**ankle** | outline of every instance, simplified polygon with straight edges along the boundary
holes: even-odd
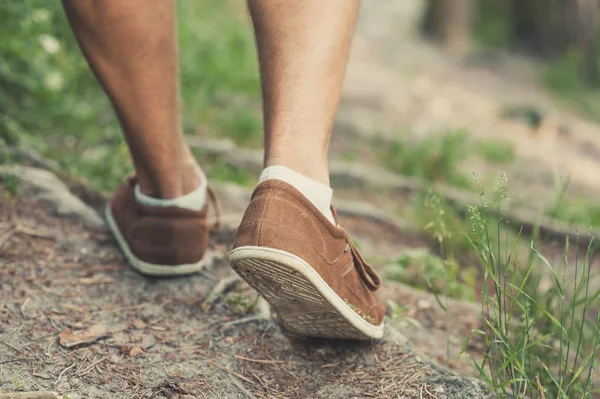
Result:
[[[317,181],[328,186],[330,185],[328,164],[327,159],[323,160],[315,159],[304,159],[296,155],[294,156],[268,156],[265,160],[264,168],[267,168],[271,166],[283,166],[292,170],[306,177]]]
[[[171,199],[180,197],[189,193],[197,189],[206,178],[201,168],[194,162],[184,164],[172,171],[160,172],[149,172],[142,170],[137,170],[137,175],[140,192],[148,196],[161,199]]]

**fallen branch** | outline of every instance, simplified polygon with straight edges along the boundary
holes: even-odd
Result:
[[[20,362],[27,362],[35,359],[25,358],[16,358],[12,359],[4,360],[0,361],[0,365],[4,364]]]

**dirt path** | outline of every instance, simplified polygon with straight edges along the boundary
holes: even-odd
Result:
[[[50,206],[31,195],[12,197],[0,186],[0,347],[0,392],[52,390],[71,398],[349,398],[477,398],[483,395],[477,383],[448,371],[414,349],[390,319],[386,340],[363,344],[301,339],[285,336],[273,321],[264,317],[264,306],[246,286],[235,282],[226,258],[228,246],[217,239],[211,243],[213,263],[204,273],[189,278],[158,280],[142,277],[127,267],[104,227],[90,227],[73,217],[56,217]],[[414,305],[414,317],[420,319],[431,337],[438,337],[446,330],[432,304],[434,300],[392,283],[383,294],[385,298]],[[97,341],[66,348],[69,333],[84,332],[92,328],[102,333]],[[228,289],[214,294],[222,281],[234,282]],[[19,190],[23,193],[32,193],[23,182]],[[407,336],[424,334],[407,328]],[[236,211],[228,205],[226,213],[232,214]],[[462,334],[469,328],[461,323]],[[222,238],[232,234],[223,231]]]

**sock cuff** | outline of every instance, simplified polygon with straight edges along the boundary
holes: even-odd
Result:
[[[202,179],[199,187],[191,192],[179,197],[170,199],[164,199],[152,197],[142,193],[138,184],[136,184],[134,192],[136,201],[141,205],[157,207],[176,207],[195,211],[199,211],[204,208],[206,201],[207,182],[206,179]]]
[[[272,179],[282,180],[291,185],[301,193],[318,209],[323,213],[332,224],[336,225],[331,209],[333,191],[330,186],[305,176],[287,167],[275,165],[265,168],[262,172],[259,179],[259,183]]]

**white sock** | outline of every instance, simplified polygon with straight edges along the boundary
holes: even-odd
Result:
[[[283,166],[269,166],[262,171],[259,179],[259,183],[272,179],[282,180],[291,185],[307,198],[333,225],[337,225],[331,210],[331,206],[333,191],[329,186],[313,179],[307,177],[293,170]]]
[[[138,203],[146,206],[161,207],[177,207],[194,211],[198,211],[202,209],[206,203],[207,181],[206,179],[202,179],[200,186],[192,192],[176,198],[166,199],[155,198],[142,193],[141,192],[138,183],[135,187],[135,197]]]

